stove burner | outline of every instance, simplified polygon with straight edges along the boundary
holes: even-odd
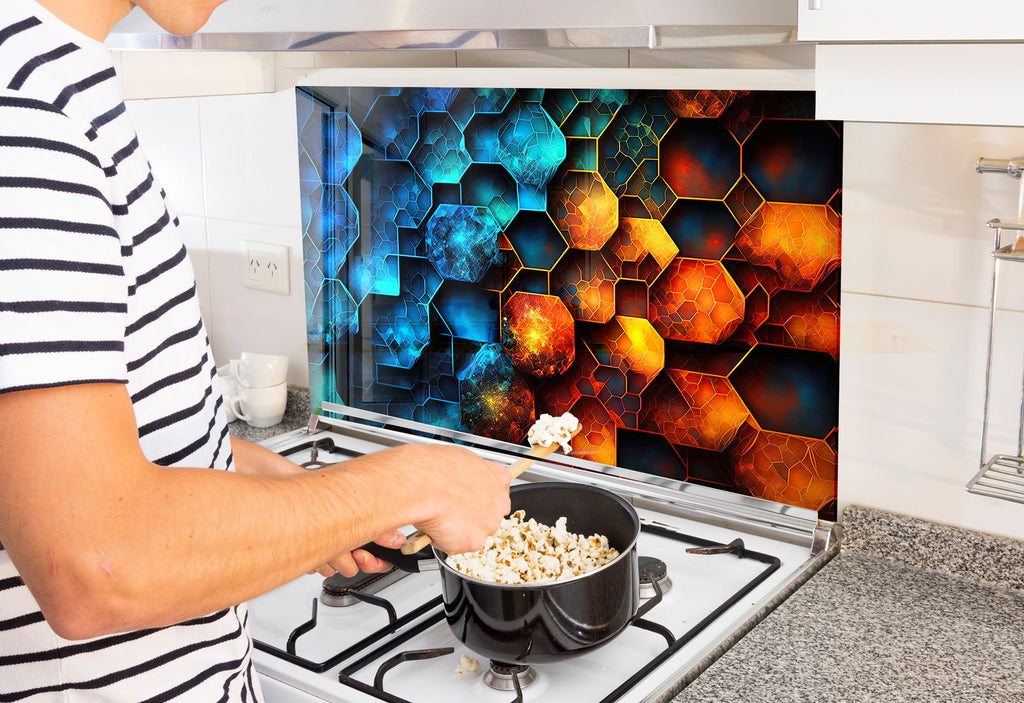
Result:
[[[489,669],[483,676],[484,683],[491,688],[500,691],[516,691],[515,680],[518,677],[519,687],[524,688],[535,682],[537,678],[537,672],[533,667],[526,665],[515,665],[491,660]]]
[[[338,462],[325,462],[318,459],[318,442],[322,440],[318,440],[313,442],[310,448],[310,456],[309,460],[299,465],[303,468],[309,470],[315,470],[324,468]],[[324,451],[331,452],[336,450],[335,444],[330,438],[326,438],[321,445]]]
[[[344,607],[356,604],[363,599],[353,593],[372,595],[406,576],[408,574],[396,568],[384,573],[367,574],[362,572],[353,577],[344,577],[339,572],[330,577],[325,578],[319,600],[323,605],[333,607]]]
[[[652,598],[655,594],[655,590],[649,579],[653,578],[657,583],[663,595],[672,588],[672,582],[667,573],[667,566],[663,561],[654,557],[640,556],[638,560],[640,584],[640,597],[646,599]]]

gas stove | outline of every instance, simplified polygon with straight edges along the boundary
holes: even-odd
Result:
[[[817,519],[814,512],[557,455],[536,464],[516,481],[568,481],[597,486],[618,494],[632,504],[640,517],[641,617],[602,647],[555,663],[521,667],[485,661],[455,637],[444,619],[439,572],[362,574],[351,579],[306,575],[250,602],[250,621],[256,660],[267,703],[315,701],[418,703],[434,701],[470,700],[496,703],[560,701],[665,701],[678,693],[729,646],[830,559],[838,549],[837,526]],[[510,463],[528,448],[326,403],[330,417],[312,415],[309,426],[263,442],[267,447],[312,470],[405,442],[458,442],[492,460]]]

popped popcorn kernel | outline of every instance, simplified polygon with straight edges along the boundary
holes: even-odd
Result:
[[[574,433],[580,428],[580,420],[567,411],[557,418],[545,413],[540,416],[528,432],[527,438],[530,446],[550,446],[556,443],[560,445],[566,455],[572,451],[570,442]]]
[[[525,511],[519,509],[503,520],[498,531],[486,541],[484,548],[476,552],[448,555],[446,563],[457,571],[475,578],[505,584],[536,583],[570,578],[586,573],[615,559],[619,554],[617,550],[609,546],[607,536],[595,534],[587,536],[567,532],[565,517],[559,517],[554,527],[541,524],[532,518],[525,522]]]

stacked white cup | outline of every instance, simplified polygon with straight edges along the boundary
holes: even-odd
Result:
[[[231,359],[229,364],[218,370],[229,420],[233,417],[243,420],[253,427],[262,428],[273,426],[281,422],[286,408],[288,356],[242,352],[239,359]]]

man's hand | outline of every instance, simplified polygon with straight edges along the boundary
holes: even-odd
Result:
[[[406,480],[417,482],[427,503],[427,514],[414,521],[414,526],[429,535],[434,545],[447,553],[460,553],[481,549],[487,537],[493,535],[499,526],[501,520],[510,510],[509,488],[511,477],[507,468],[500,464],[482,459],[470,450],[452,445],[429,445],[400,448],[411,455],[406,465],[409,476]]]
[[[350,552],[345,552],[337,556],[324,565],[314,571],[328,578],[338,572],[347,577],[355,576],[359,571],[366,573],[380,573],[388,571],[392,568],[391,564],[378,558],[363,549],[357,549]],[[375,543],[387,548],[398,549],[406,540],[405,535],[397,530],[388,533],[374,540]]]

